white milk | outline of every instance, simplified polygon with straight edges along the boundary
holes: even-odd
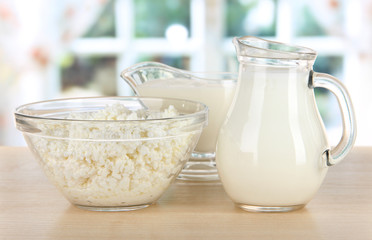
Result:
[[[324,128],[319,118],[319,114],[313,98],[313,90],[307,87],[308,72],[295,72],[290,74],[284,70],[271,69],[260,72],[256,70],[243,72],[239,90],[228,114],[226,123],[222,126],[217,145],[216,160],[219,176],[227,193],[236,204],[260,206],[285,206],[306,204],[315,194],[322,182],[327,170],[322,159],[322,154],[328,147],[327,141],[324,134]]]
[[[203,131],[196,147],[194,151],[205,153],[214,153],[216,145],[217,137],[220,128],[226,116],[227,111],[231,103],[235,90],[236,82],[230,81],[222,83],[218,83],[215,81],[199,81],[190,79],[176,78],[155,80],[146,82],[136,87],[141,96],[165,97],[187,99],[201,102],[207,105],[209,109],[208,120],[208,126]]]

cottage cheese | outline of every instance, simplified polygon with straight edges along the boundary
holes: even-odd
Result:
[[[35,152],[48,177],[55,183],[72,203],[84,206],[132,206],[152,203],[158,199],[181,169],[184,163],[188,158],[201,131],[180,134],[180,128],[188,123],[177,122],[161,125],[150,125],[148,121],[134,125],[110,121],[80,124],[69,121],[65,123],[49,123],[39,124],[38,128],[42,130],[43,134],[54,137],[45,137],[38,135],[29,135],[24,137],[34,146]],[[173,106],[160,113],[153,113],[147,114],[142,111],[130,111],[121,104],[115,104],[99,111],[70,114],[67,118],[72,119],[97,120],[135,120],[156,118],[173,117],[179,115]]]

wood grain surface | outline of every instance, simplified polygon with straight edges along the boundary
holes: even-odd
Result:
[[[0,239],[318,239],[363,239],[372,240],[372,147],[356,147],[347,158],[337,166],[331,167],[321,188],[315,197],[304,209],[287,213],[252,213],[236,208],[225,193],[220,183],[206,184],[175,182],[157,203],[145,209],[129,212],[94,212],[80,209],[71,205],[46,178],[28,149],[24,147],[0,147]]]

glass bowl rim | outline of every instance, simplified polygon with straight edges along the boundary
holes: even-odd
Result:
[[[51,121],[76,122],[81,122],[85,123],[89,122],[106,123],[147,123],[166,122],[170,120],[181,120],[197,118],[203,118],[204,115],[204,121],[207,121],[208,106],[201,102],[190,100],[178,98],[155,97],[133,96],[100,96],[96,97],[86,97],[64,98],[33,102],[21,105],[16,108],[14,114],[16,118],[20,117],[33,119],[38,120]],[[186,102],[197,105],[202,106],[201,110],[188,114],[181,114],[174,117],[158,118],[147,119],[127,120],[101,120],[79,119],[74,119],[53,117],[49,117],[27,114],[20,112],[23,110],[31,106],[34,106],[39,104],[59,102],[77,101],[81,100],[85,101],[96,100],[101,100],[116,100],[119,102],[122,100],[136,100],[141,102],[141,99],[160,101],[161,100],[171,101]]]

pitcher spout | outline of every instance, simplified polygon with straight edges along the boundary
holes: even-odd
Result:
[[[236,37],[232,40],[235,47],[237,56],[239,61],[243,60],[248,57],[251,58],[279,59],[280,60],[284,59],[287,60],[315,60],[317,53],[313,50],[309,48],[272,41],[256,37],[250,36],[246,36],[242,37]]]
[[[160,63],[156,62],[141,62],[130,67],[122,71],[120,75],[123,80],[129,85],[136,95],[140,95],[138,90],[138,86],[143,84],[149,81],[176,78],[191,78],[191,74],[187,71],[171,67],[165,64]]]
[[[138,86],[148,81],[149,77],[156,77],[161,78],[160,74],[164,74],[164,72],[177,71],[175,70],[170,70],[168,65],[156,62],[143,62],[136,64],[129,67],[125,69],[121,72],[120,77],[130,86],[133,91],[135,95],[139,95],[138,88]]]

